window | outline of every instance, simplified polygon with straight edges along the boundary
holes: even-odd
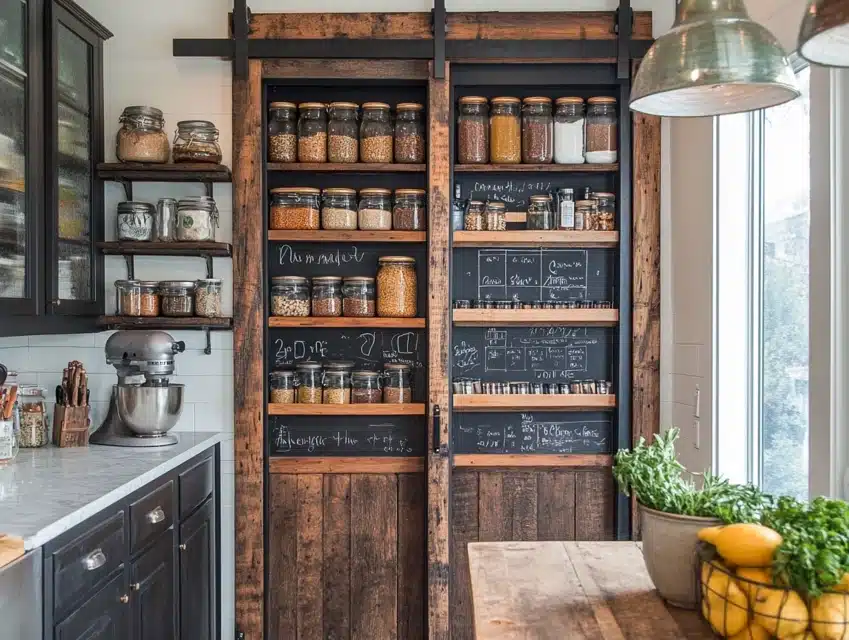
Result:
[[[810,71],[806,66],[796,72],[802,96],[787,104],[757,112],[716,118],[715,174],[716,178],[714,257],[714,310],[715,468],[734,480],[755,482],[768,492],[806,498],[808,494],[809,262],[810,230]]]

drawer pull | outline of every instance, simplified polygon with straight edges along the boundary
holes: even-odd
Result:
[[[180,544],[179,543],[178,547],[181,551],[185,551],[187,549],[187,545],[184,543]]]
[[[161,506],[157,506],[154,510],[150,511],[146,516],[146,517],[150,524],[157,524],[165,520],[165,513]]]
[[[127,604],[129,601],[129,596],[125,594],[121,596],[120,597],[119,599],[122,604]]]
[[[107,559],[105,554],[103,553],[102,549],[98,548],[82,560],[84,566],[87,571],[93,571],[99,569],[105,564]]]
[[[136,591],[138,591],[140,588],[140,583],[137,582],[130,585],[130,589]]]

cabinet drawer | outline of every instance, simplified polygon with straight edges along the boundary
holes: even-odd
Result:
[[[215,481],[214,458],[210,457],[199,462],[179,475],[179,512],[181,521],[189,515],[206,500],[213,490]]]
[[[157,536],[166,531],[172,526],[174,519],[174,480],[169,481],[153,491],[130,505],[130,535],[131,553],[135,553],[143,548]]]
[[[85,639],[108,640],[125,640],[129,637],[130,627],[130,608],[125,574],[123,570],[118,573],[99,591],[55,627],[54,640],[76,640]]]
[[[89,593],[102,580],[122,564],[126,551],[126,540],[124,524],[124,511],[122,510],[91,530],[85,533],[52,554],[53,564],[53,608],[57,619],[73,605]]]

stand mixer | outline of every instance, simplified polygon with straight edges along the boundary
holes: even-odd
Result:
[[[153,447],[177,444],[177,436],[166,434],[176,423],[182,411],[184,385],[170,384],[168,377],[174,373],[174,355],[185,351],[185,342],[175,341],[171,335],[162,331],[118,331],[109,338],[105,346],[106,362],[116,368],[118,383],[113,387],[108,414],[102,425],[89,439],[94,444],[135,447]],[[139,384],[128,381],[128,377],[144,376],[144,382]]]

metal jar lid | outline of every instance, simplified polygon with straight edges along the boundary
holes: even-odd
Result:
[[[121,119],[125,118],[146,117],[159,120],[163,120],[163,113],[161,109],[147,106],[138,105],[134,106],[129,106],[125,107],[121,115]]]
[[[347,277],[343,278],[343,284],[359,285],[363,285],[374,284],[375,278],[371,277],[355,276],[353,277]]]
[[[194,289],[195,285],[195,281],[161,281],[159,284],[160,288],[164,290],[190,289]]]
[[[123,287],[138,286],[141,284],[140,281],[134,280],[116,280],[113,284],[117,287]]]
[[[322,369],[322,365],[319,363],[308,361],[304,361],[296,365],[296,370],[309,371],[319,371]]]
[[[117,214],[151,214],[155,213],[155,206],[149,203],[140,201],[126,201],[122,202],[119,202],[117,206]]]
[[[214,286],[222,284],[222,279],[214,278],[206,278],[202,279],[198,279],[194,282],[199,286],[204,285],[212,285]]]
[[[179,200],[177,204],[178,210],[185,209],[198,209],[213,212],[217,212],[217,207],[214,199],[207,196],[190,196]]]
[[[336,276],[319,276],[311,278],[314,285],[317,284],[336,284],[342,282],[342,277]]]
[[[289,378],[293,377],[295,372],[291,370],[279,370],[277,371],[273,371],[269,373],[269,376],[275,378]]]
[[[377,371],[369,370],[360,370],[352,372],[352,377],[357,378],[376,378],[380,375]]]
[[[338,360],[331,360],[324,363],[324,368],[327,370],[343,371],[347,370],[351,370],[355,365],[354,361]]]
[[[362,197],[373,196],[391,196],[391,190],[383,188],[364,188],[359,191],[359,195]]]
[[[305,285],[308,283],[308,279],[304,277],[298,276],[275,276],[271,278],[272,284],[284,284]]]

